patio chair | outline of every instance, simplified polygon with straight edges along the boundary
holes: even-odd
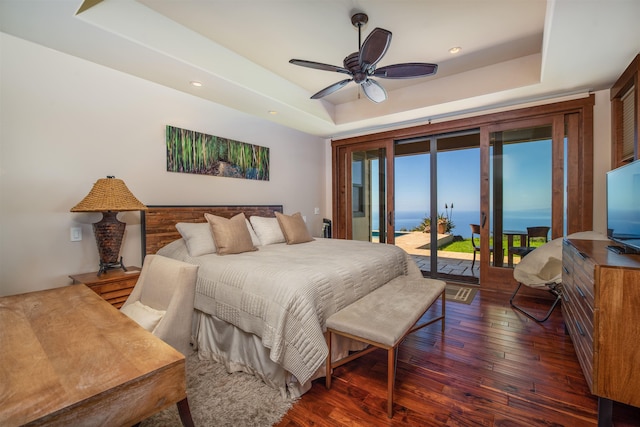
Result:
[[[531,245],[531,239],[543,239],[546,244],[548,241],[548,236],[550,227],[546,226],[537,226],[533,227],[527,227],[527,239],[526,246],[519,246],[509,247],[508,249],[510,254],[521,256],[519,257],[523,258],[537,248]]]
[[[472,271],[473,271],[474,266],[476,259],[476,253],[480,253],[480,225],[476,224],[470,224],[471,232],[471,243],[473,248],[473,252]],[[490,251],[490,255],[493,254],[493,248],[494,247],[490,246],[489,251]],[[478,235],[478,240],[476,244],[476,242],[475,235]]]

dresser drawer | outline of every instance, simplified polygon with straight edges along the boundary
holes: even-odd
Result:
[[[593,340],[586,333],[585,328],[582,324],[580,319],[575,313],[575,307],[570,303],[566,303],[563,299],[562,309],[565,320],[565,325],[568,331],[572,341],[581,367],[586,380],[591,391],[593,392]]]
[[[568,262],[563,262],[563,284],[567,284],[570,282],[573,286],[573,292],[577,293],[593,310],[595,302],[594,270],[595,266],[589,258],[584,258],[577,250],[566,244],[563,248],[563,258]]]

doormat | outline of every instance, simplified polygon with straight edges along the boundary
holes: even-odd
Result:
[[[445,290],[445,297],[447,301],[457,302],[461,303],[470,304],[472,303],[477,293],[478,289],[475,287],[471,287],[451,284],[447,283]]]

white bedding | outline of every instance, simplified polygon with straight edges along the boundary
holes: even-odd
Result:
[[[409,255],[397,246],[346,240],[318,238],[314,241],[296,245],[276,244],[259,247],[259,251],[223,256],[212,254],[190,257],[182,238],[160,249],[159,254],[200,265],[196,293],[195,308],[214,317],[228,322],[244,331],[258,336],[269,351],[269,358],[294,375],[300,383],[306,383],[325,361],[328,351],[323,334],[327,317],[399,275],[409,275],[421,277],[421,273]]]

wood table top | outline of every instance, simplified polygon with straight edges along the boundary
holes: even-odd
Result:
[[[185,360],[183,355],[141,327],[84,285],[80,284],[0,298],[0,420],[0,425],[20,425],[32,422],[64,425],[132,425],[186,397]]]

